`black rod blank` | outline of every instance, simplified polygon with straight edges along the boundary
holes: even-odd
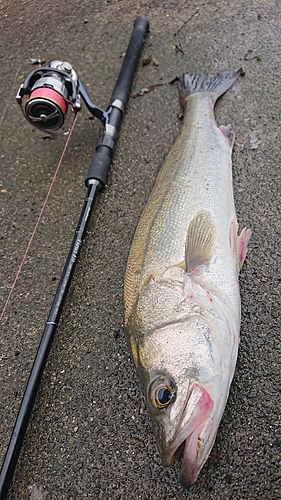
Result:
[[[92,207],[98,190],[98,181],[91,185],[86,199],[84,205],[68,256],[46,324],[30,375],[16,420],[1,471],[0,480],[0,500],[4,500],[6,498],[23,441],[40,383],[55,334],[72,277],[80,250]]]
[[[2,466],[0,476],[0,500],[6,499],[20,452],[46,363],[59,322],[69,288],[94,204],[98,192],[105,183],[110,165],[117,134],[123,114],[124,107],[128,100],[133,77],[140,54],[143,42],[149,27],[148,20],[142,16],[135,20],[134,27],[120,73],[111,98],[107,122],[99,140],[86,180],[88,191],[73,240],[46,324],[25,391]]]
[[[134,24],[134,28],[119,75],[114,89],[111,98],[111,104],[115,99],[119,99],[125,104],[127,103],[132,82],[134,73],[136,69],[137,64],[144,39],[149,29],[149,23],[146,17],[140,16],[135,20]]]

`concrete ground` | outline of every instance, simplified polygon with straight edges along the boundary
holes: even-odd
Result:
[[[19,85],[33,68],[29,58],[62,59],[72,63],[94,102],[106,108],[119,71],[135,18],[145,14],[150,22],[150,32],[143,49],[143,56],[153,56],[159,64],[139,65],[134,81],[133,94],[154,84],[163,84],[151,92],[130,99],[122,126],[107,187],[99,196],[39,392],[8,498],[16,500],[127,499],[191,500],[222,499],[277,500],[280,496],[280,365],[277,358],[280,353],[280,217],[281,99],[280,68],[281,38],[280,34],[281,4],[276,0],[159,1],[93,0],[46,2],[39,0],[2,0],[0,4],[1,106],[0,114],[1,158],[0,208],[1,212],[1,262],[0,299],[3,306],[32,232],[66,139],[64,135],[44,140],[44,133],[34,130],[23,117],[14,97]],[[181,127],[177,114],[180,110],[177,89],[168,82],[185,71],[210,73],[245,66],[246,73],[218,103],[215,114],[219,124],[231,123],[236,132],[233,160],[234,194],[240,227],[251,227],[253,232],[247,259],[241,273],[242,320],[239,356],[229,399],[212,453],[195,486],[189,491],[182,490],[178,480],[180,462],[166,470],[161,465],[141,389],[123,333],[123,284],[126,261],[133,233],[158,171]],[[99,122],[90,120],[85,106],[80,115],[43,217],[1,324],[0,353],[1,434],[0,457],[4,456],[26,383],[70,245],[86,192],[84,181],[99,132]],[[181,42],[182,51],[175,50],[175,44]],[[69,117],[64,130],[72,123]]]

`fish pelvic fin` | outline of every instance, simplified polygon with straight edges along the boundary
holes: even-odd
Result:
[[[185,248],[186,268],[186,273],[202,265],[208,266],[212,257],[214,251],[216,240],[216,227],[211,213],[205,210],[200,210],[191,221],[188,229]]]
[[[212,92],[214,97],[214,103],[222,95],[232,86],[239,76],[243,74],[244,72],[242,68],[234,70],[221,72],[215,75],[209,75],[185,73],[180,77],[175,79],[174,81],[177,81],[181,101],[184,107],[186,106],[186,99],[190,94],[200,92]]]

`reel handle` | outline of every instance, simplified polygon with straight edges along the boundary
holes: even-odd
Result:
[[[144,39],[149,29],[149,23],[148,19],[144,16],[139,16],[134,23],[134,27],[129,43],[120,73],[114,89],[112,94],[111,101],[112,103],[116,98],[122,101],[125,106],[128,100],[134,74]]]

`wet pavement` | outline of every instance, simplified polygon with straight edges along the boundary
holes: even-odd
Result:
[[[18,87],[33,68],[29,58],[62,59],[72,63],[92,99],[98,106],[106,107],[119,72],[135,18],[140,14],[149,17],[150,29],[142,54],[156,59],[146,66],[139,64],[131,93],[156,85],[155,89],[130,99],[122,125],[107,186],[99,196],[44,375],[8,498],[16,500],[127,499],[191,500],[222,499],[277,500],[280,496],[280,236],[281,232],[280,145],[281,98],[280,75],[281,39],[280,35],[281,5],[277,0],[242,0],[137,2],[129,0],[56,2],[3,0],[0,4],[1,106],[0,116],[1,158],[0,202],[1,218],[1,259],[0,300],[3,307],[47,192],[66,139],[62,133],[48,139],[24,120],[15,98]],[[236,133],[233,161],[234,193],[240,227],[251,227],[253,233],[246,262],[241,273],[242,323],[239,356],[230,395],[213,450],[195,486],[189,491],[182,490],[178,480],[180,461],[169,469],[163,469],[156,447],[142,392],[123,333],[123,284],[126,261],[133,233],[158,171],[181,127],[177,114],[180,110],[177,89],[168,82],[185,71],[210,73],[242,66],[246,73],[217,104],[216,117],[219,124],[231,123]],[[78,220],[86,192],[84,181],[99,134],[99,122],[92,120],[85,106],[79,118],[42,219],[1,324],[0,349],[1,438],[0,457],[4,456],[26,383]],[[64,130],[70,127],[72,118],[70,112]]]

